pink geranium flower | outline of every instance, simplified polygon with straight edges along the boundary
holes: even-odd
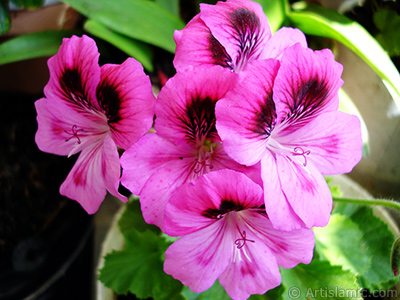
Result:
[[[167,202],[172,191],[178,186],[191,181],[208,172],[228,168],[250,173],[254,168],[248,168],[235,162],[225,153],[215,126],[215,105],[236,83],[237,76],[232,73],[225,73],[222,68],[214,66],[210,68],[194,70],[190,72],[178,73],[166,83],[159,94],[156,108],[155,133],[148,134],[126,151],[121,158],[121,164],[123,168],[121,183],[133,193],[140,196],[141,207],[145,221],[163,228],[164,207]],[[261,179],[258,173],[254,171],[255,179],[257,175]]]
[[[50,79],[44,90],[45,97],[35,102],[37,112],[38,130],[36,136],[36,142],[39,148],[43,151],[59,155],[71,156],[80,152],[78,159],[60,189],[60,193],[79,202],[88,213],[95,213],[104,198],[107,190],[124,201],[128,200],[118,192],[120,172],[119,156],[117,146],[126,149],[150,129],[153,121],[155,98],[152,93],[150,80],[144,73],[140,63],[130,58],[120,65],[108,64],[100,67],[98,63],[99,54],[95,42],[85,35],[81,38],[74,36],[69,39],[64,39],[58,53],[48,60]]]
[[[280,58],[284,49],[296,43],[300,43],[307,48],[307,43],[304,35],[300,30],[291,28],[282,28],[272,35],[267,18],[260,4],[251,1],[239,0],[229,0],[225,2],[219,1],[216,5],[200,4],[201,12],[192,19],[183,30],[175,32],[174,37],[176,44],[176,52],[174,60],[174,66],[179,72],[196,67],[208,67],[214,65],[218,65],[238,73],[249,63],[254,60],[270,58]]]
[[[169,236],[182,236],[167,249],[165,256],[164,271],[188,286],[195,292],[201,292],[211,287],[217,278],[232,299],[246,299],[252,294],[263,294],[268,290],[278,286],[281,281],[280,272],[278,266],[285,268],[291,268],[300,263],[309,263],[312,259],[314,243],[314,236],[312,231],[307,229],[299,229],[288,232],[274,229],[265,211],[262,188],[241,173],[230,170],[222,170],[204,175],[195,181],[177,188],[165,208],[165,231]]]
[[[332,206],[332,197],[323,175],[329,175],[350,172],[361,158],[362,141],[359,121],[357,117],[338,111],[338,90],[342,83],[341,77],[342,66],[336,62],[330,50],[313,51],[297,44],[285,50],[280,63],[273,59],[261,61],[251,66],[233,92],[218,102],[216,107],[217,127],[227,153],[238,162],[250,166],[260,162],[264,186],[266,210],[272,223],[279,229],[289,230],[302,227],[324,226],[328,223]]]

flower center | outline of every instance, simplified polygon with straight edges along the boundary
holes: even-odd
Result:
[[[250,242],[255,243],[255,241],[246,238],[246,232],[244,229],[242,233],[238,228],[238,230],[240,234],[241,238],[235,240],[235,244],[237,247],[237,249],[240,249],[245,246],[246,242]]]
[[[85,130],[81,128],[78,128],[76,124],[75,123],[72,127],[70,132],[66,130],[63,131],[69,135],[70,135],[69,137],[65,139],[65,142],[67,142],[71,140],[72,138],[76,138],[78,144],[81,144],[81,141],[79,136],[80,132],[82,132]]]
[[[311,151],[302,147],[298,146],[293,147],[284,146],[275,140],[273,139],[269,139],[268,141],[267,148],[273,152],[276,153],[287,156],[289,158],[293,161],[306,167],[308,163],[307,158],[311,153]]]
[[[194,159],[195,163],[194,168],[194,173],[201,175],[207,173],[212,169],[213,169],[212,160],[212,156],[214,152],[214,148],[220,143],[214,143],[210,140],[206,140],[199,148],[197,154],[197,158]]]

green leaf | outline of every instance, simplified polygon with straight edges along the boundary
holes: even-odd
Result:
[[[231,299],[226,292],[224,288],[220,285],[218,281],[216,281],[211,288],[201,293],[197,293],[193,292],[187,287],[185,286],[182,291],[182,294],[185,300],[206,300],[210,299],[227,300],[231,300]]]
[[[121,217],[118,222],[118,225],[121,232],[126,238],[126,242],[130,242],[131,240],[129,235],[131,230],[135,230],[142,233],[148,230],[155,232],[159,236],[161,233],[160,229],[156,226],[147,224],[144,220],[143,216],[141,212],[139,199],[136,195],[135,197],[129,200],[123,213]]]
[[[316,242],[315,249],[319,254],[321,259],[327,260],[333,265],[341,265],[346,270],[350,270],[356,274],[364,274],[369,269],[371,262],[371,258],[362,240],[363,236],[362,232],[357,224],[352,221],[347,217],[339,214],[333,214],[328,225],[322,228],[314,228]]]
[[[336,12],[320,6],[300,2],[293,6],[296,9],[289,13],[288,17],[292,24],[307,34],[331,38],[339,41],[355,53],[367,63],[381,78],[396,104],[400,109],[400,74],[388,55],[379,43],[359,24]]]
[[[380,43],[388,52],[390,56],[396,56],[400,55],[400,16],[394,10],[384,9],[378,9],[373,16],[373,20],[380,33],[375,37]]]
[[[226,300],[231,300],[231,299],[226,292],[224,288],[220,285],[218,281],[216,281],[211,288],[201,293],[196,293],[191,291],[188,287],[184,287],[181,294],[182,294],[185,300],[207,300],[211,299]],[[250,300],[283,300],[282,296],[284,291],[283,285],[282,287],[281,285],[269,291],[263,295],[253,295],[248,298]]]
[[[153,63],[152,65],[153,53],[151,47],[148,45],[120,34],[110,29],[98,22],[91,20],[87,20],[84,25],[84,29],[93,35],[106,41],[124,52],[128,55],[135,58],[137,60],[142,64],[144,68],[151,72],[153,71]]]
[[[392,246],[394,242],[394,235],[388,228],[388,224],[383,221],[374,215],[372,208],[367,206],[338,203],[335,208],[335,213],[339,213],[348,217],[359,226],[363,234],[362,242],[367,249],[371,258],[372,258],[370,266],[367,271],[362,274],[359,274],[358,281],[361,286],[370,290],[385,290],[391,288],[398,279],[394,275],[391,268],[391,256]]]
[[[11,26],[10,15],[9,9],[9,5],[8,0],[0,0],[0,34],[2,34],[9,31]]]
[[[174,15],[178,17],[179,17],[179,0],[155,0],[156,3],[170,12]]]
[[[17,6],[24,9],[36,9],[42,7],[44,3],[44,0],[11,0],[12,4],[13,3]]]
[[[263,9],[263,10],[267,16],[269,23],[272,32],[274,32],[281,28],[286,18],[286,8],[288,5],[286,0],[277,0],[273,1],[269,0],[255,0],[255,2],[257,2],[262,5]]]
[[[0,65],[33,58],[51,56],[57,53],[64,37],[69,37],[75,32],[71,31],[48,31],[44,32],[35,33],[19,36],[0,44]]]
[[[175,44],[173,38],[174,29],[182,29],[185,25],[182,20],[154,2],[146,0],[120,0],[116,1],[102,0],[62,0],[90,19],[94,20],[122,35],[162,48],[174,54],[175,48]]]
[[[284,295],[284,300],[303,299],[333,299],[350,300],[361,299],[359,291],[359,287],[352,272],[347,270],[343,270],[340,266],[331,266],[328,261],[324,261],[315,259],[308,265],[301,264],[291,269],[281,269],[282,278],[282,282],[286,288]]]
[[[141,233],[132,229],[129,234],[130,243],[126,245],[125,249],[121,251],[114,251],[110,254],[106,255],[104,267],[100,271],[99,280],[106,286],[111,288],[119,294],[126,294],[129,292],[136,295],[139,298],[146,298],[151,297],[156,300],[182,299],[180,293],[182,286],[180,282],[174,279],[163,271],[163,263],[161,259],[164,250],[167,246],[165,241],[158,235],[152,231],[148,231]]]
[[[362,152],[363,156],[368,156],[370,152],[369,149],[369,135],[367,127],[365,122],[360,112],[354,103],[348,95],[343,89],[344,88],[340,88],[339,91],[339,101],[340,99],[339,110],[340,110],[347,113],[352,114],[358,117],[361,123],[361,134],[363,143]]]

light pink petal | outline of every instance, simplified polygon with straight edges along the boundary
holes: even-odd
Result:
[[[293,45],[297,43],[300,43],[302,47],[307,48],[307,43],[306,38],[303,32],[296,28],[290,28],[284,27],[276,31],[268,41],[267,45],[264,48],[260,58],[266,59],[267,58],[274,58],[279,59],[282,57],[284,50]]]
[[[276,77],[273,90],[273,97],[276,107],[278,121],[280,134],[286,134],[295,130],[304,125],[323,112],[334,111],[338,109],[338,91],[343,82],[340,77],[343,69],[341,65],[334,60],[334,56],[330,50],[326,49],[319,51],[313,51],[307,48],[303,48],[300,44],[297,44],[285,50],[281,60],[281,66]],[[275,132],[278,131],[276,127]]]
[[[313,250],[315,242],[313,231],[308,229],[301,229],[289,231],[283,231],[275,229],[270,221],[266,216],[253,211],[246,211],[242,218],[246,218],[246,223],[257,232],[255,233],[260,239],[272,252],[276,259],[279,266],[286,268],[291,268],[295,266],[299,263],[307,264],[311,262],[313,255]]]
[[[211,287],[216,280],[226,268],[231,258],[233,247],[229,241],[233,240],[230,232],[223,229],[223,222],[216,222],[202,230],[182,237],[172,244],[167,250],[165,254],[164,271],[179,280],[193,291],[198,293],[206,290]]]
[[[132,58],[128,58],[125,62],[120,65],[114,65],[108,64],[101,67],[101,80],[97,89],[97,99],[107,118],[114,139],[117,145],[126,150],[130,145],[138,141],[152,126],[154,113],[154,107],[156,100],[152,92],[151,83],[148,76],[144,72],[141,64]]]
[[[297,157],[305,164],[311,162],[322,174],[329,175],[345,173],[350,172],[355,165],[360,161],[362,154],[362,145],[360,121],[356,116],[350,115],[339,111],[322,114],[303,127],[291,134],[280,137],[277,141],[286,147],[297,150],[294,154],[306,153],[301,157]]]
[[[174,35],[174,39],[176,43],[176,48],[173,62],[174,66],[178,72],[181,72],[195,68],[202,67],[209,67],[217,65],[228,69],[228,73],[231,69],[232,64],[231,59],[222,45],[215,39],[210,30],[201,19],[199,15],[196,15],[186,26],[185,28],[179,31],[175,31]]]
[[[156,225],[162,230],[164,230],[164,208],[175,188],[187,182],[187,178],[190,173],[192,162],[189,158],[186,157],[181,160],[172,160],[167,164],[158,168],[156,172],[151,175],[144,186],[140,194],[141,209],[144,218],[147,223]]]
[[[119,196],[121,200],[126,201],[128,200],[116,192],[120,172],[119,163],[119,159],[117,149],[114,143],[110,137],[105,137],[103,142],[100,141],[92,146],[84,149],[79,156],[74,166],[61,186],[60,191],[61,194],[80,203],[83,208],[90,214],[95,213],[104,199],[107,191],[105,187],[110,188],[112,193]]]
[[[99,54],[94,40],[85,35],[81,37],[73,36],[70,38],[65,38],[57,54],[48,60],[48,64],[50,75],[50,79],[44,90],[45,98],[57,99],[61,99],[76,110],[82,111],[91,110],[100,111],[95,96],[96,92],[96,88],[100,80],[100,67],[98,63]]]
[[[81,113],[75,110],[64,102],[58,99],[49,99],[43,98],[35,101],[35,106],[37,113],[38,130],[36,134],[35,140],[40,150],[59,155],[72,155],[77,153],[83,149],[85,145],[90,144],[99,139],[99,136],[103,136],[108,129],[105,119],[98,115],[94,115],[90,113]]]
[[[252,294],[263,294],[267,291],[277,286],[281,283],[281,278],[280,273],[276,259],[270,248],[264,242],[264,236],[260,236],[249,228],[248,226],[243,224],[239,225],[238,217],[236,214],[234,224],[234,228],[227,229],[226,232],[230,231],[235,233],[234,237],[226,242],[230,242],[233,247],[233,252],[230,263],[225,271],[219,278],[220,284],[224,287],[231,298],[241,300],[247,299]]]
[[[243,209],[257,207],[264,205],[262,188],[251,180],[243,173],[227,169],[222,169],[204,175],[192,182],[179,187],[173,192],[169,201],[165,208],[165,231],[168,235],[175,236],[180,236],[197,231],[210,224],[210,222],[215,222],[218,215],[223,215],[225,207],[223,201],[229,201],[231,205],[239,207]]]
[[[184,140],[188,142],[195,142],[203,138],[208,139],[212,139],[217,136],[215,126],[215,103],[224,96],[227,92],[233,88],[237,78],[232,72],[226,73],[221,67],[212,67],[205,69],[201,68],[189,72],[178,73],[166,83],[159,94],[156,106],[156,112],[157,118],[155,122],[155,128],[158,134],[176,140]]]
[[[201,10],[200,17],[211,31],[212,34],[225,49],[232,61],[232,67],[235,72],[241,71],[247,63],[253,60],[258,59],[269,38],[271,33],[267,18],[260,4],[251,1],[235,0],[231,0],[226,2],[219,1],[216,5],[201,4],[200,7]]]
[[[279,67],[278,61],[273,59],[257,61],[257,64],[251,64],[246,71],[241,73],[242,80],[237,85],[234,91],[229,93],[216,104],[216,126],[223,143],[224,148],[230,157],[242,164],[249,165],[253,165],[260,161],[267,151],[266,146],[269,135],[274,128],[276,115],[272,94],[273,85],[275,76]]]
[[[155,133],[149,133],[140,139],[137,143],[133,145],[121,155],[121,164],[123,171],[121,179],[121,183],[134,194],[139,195],[143,187],[152,174],[169,163],[176,161],[181,161],[189,155],[191,160],[193,160],[193,148],[183,142],[179,143],[178,146]],[[168,181],[167,177],[164,181]]]
[[[265,171],[261,173],[264,184],[264,190],[266,211],[274,227],[280,230],[289,231],[300,228],[305,228],[306,226],[304,223],[294,211],[289,202],[282,188],[278,174],[276,158],[274,154],[271,153],[265,156],[261,161],[261,168]]]
[[[264,187],[266,210],[274,227],[281,230],[290,230],[304,227],[302,221],[307,229],[315,226],[322,227],[328,224],[332,207],[332,196],[325,180],[316,168],[309,162],[306,167],[302,164],[295,162],[286,156],[277,154],[273,163],[274,157],[270,158],[266,157],[262,162],[262,176],[264,183]],[[275,182],[278,186],[267,188],[271,182]],[[279,189],[279,184],[282,191],[279,195],[281,197],[276,197]],[[280,211],[281,207],[285,207],[285,212]],[[282,214],[286,214],[288,218],[282,218]],[[279,182],[275,179],[279,177]],[[297,217],[293,216],[293,212]]]

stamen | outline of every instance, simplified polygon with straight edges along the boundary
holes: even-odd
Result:
[[[81,144],[81,141],[78,135],[80,131],[81,132],[85,130],[81,128],[76,127],[78,126],[74,124],[72,127],[71,132],[69,132],[66,130],[64,130],[64,132],[72,136],[68,137],[70,138],[65,139],[65,142],[71,141],[70,140],[75,137],[76,139],[77,137],[77,143],[80,144]]]
[[[196,163],[194,170],[194,173],[198,174],[199,173],[203,170],[204,167],[209,167],[209,169],[213,169],[213,166],[211,164],[207,163],[207,161],[210,157],[207,155],[200,160],[198,159],[194,159],[194,160]]]
[[[247,241],[250,242],[255,243],[255,241],[254,240],[250,240],[246,238],[246,233],[243,229],[243,232],[239,232],[241,236],[241,238],[236,240],[235,239],[235,244],[237,247],[237,249],[241,249],[245,245]]]
[[[306,155],[308,155],[312,152],[310,150],[304,151],[300,146],[299,148],[298,146],[294,148],[294,152],[292,154],[295,156],[303,156],[303,157],[305,161],[303,164],[305,166],[307,166],[307,160]]]

